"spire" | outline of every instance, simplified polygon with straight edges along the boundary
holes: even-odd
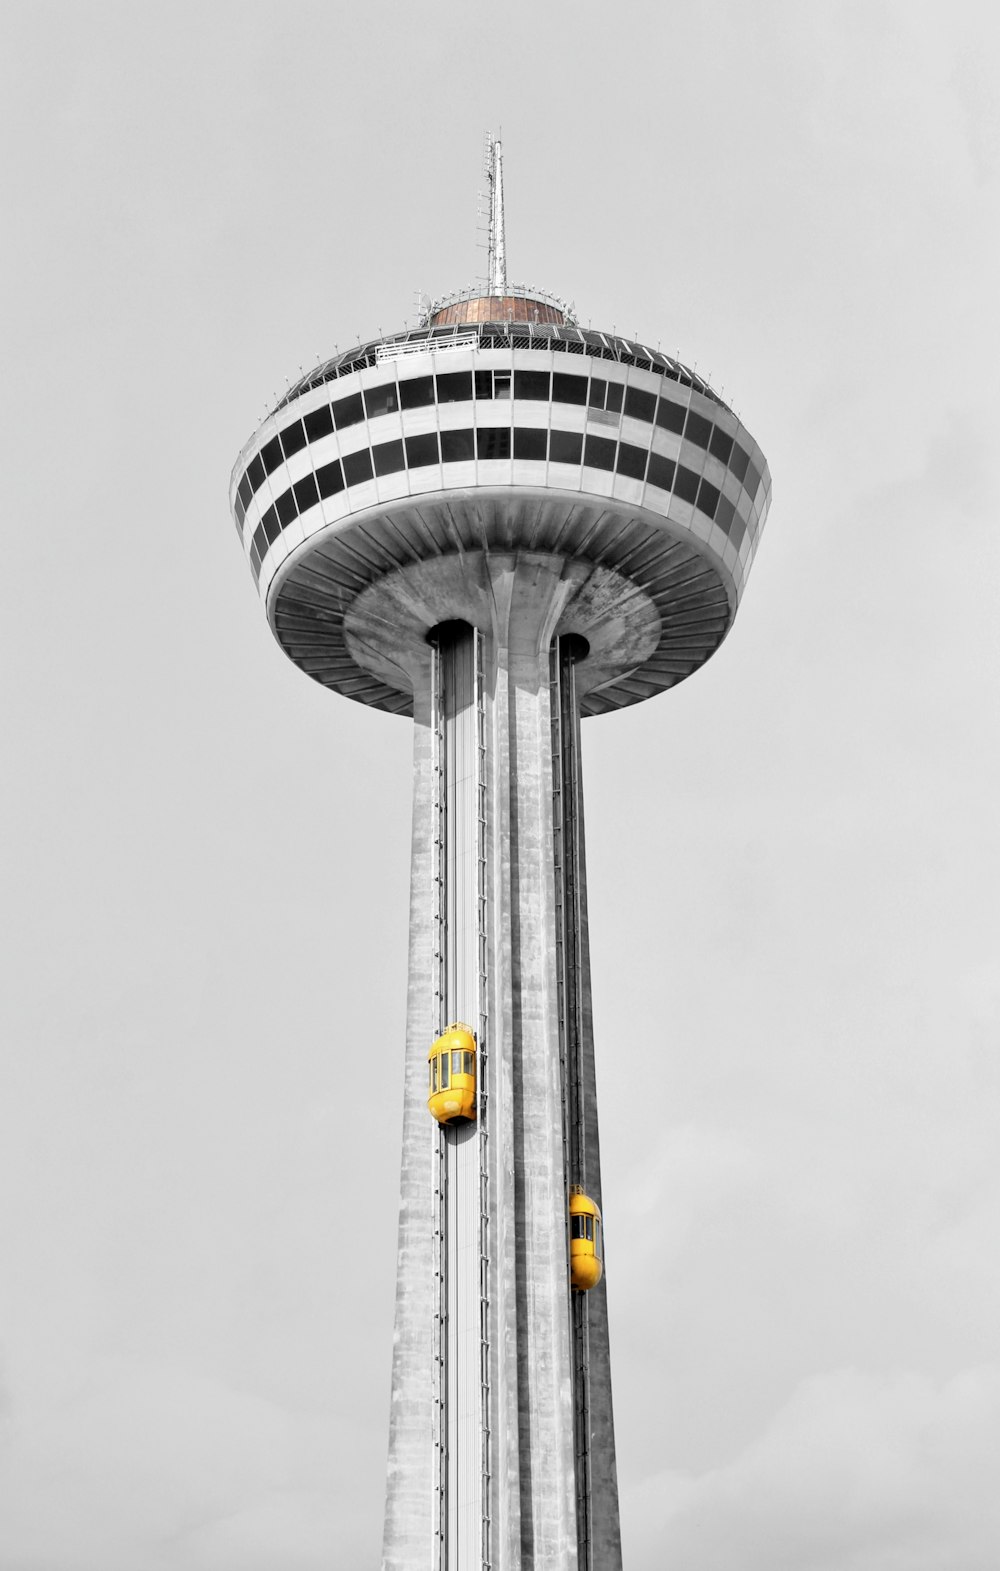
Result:
[[[502,297],[506,294],[507,286],[502,161],[502,148],[500,140],[487,133],[485,172],[490,190],[489,248],[488,287],[490,295]]]

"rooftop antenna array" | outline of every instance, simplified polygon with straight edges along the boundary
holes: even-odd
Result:
[[[488,183],[490,203],[488,247],[488,290],[491,295],[501,297],[505,295],[507,286],[502,159],[502,146],[499,137],[495,138],[489,131],[486,138],[484,174]]]

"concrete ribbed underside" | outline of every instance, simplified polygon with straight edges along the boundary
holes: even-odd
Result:
[[[638,664],[627,665],[581,696],[581,713],[591,715],[617,709],[655,695],[687,677],[711,656],[728,630],[736,605],[736,591],[723,564],[687,530],[645,509],[629,508],[605,498],[504,488],[438,492],[368,510],[311,537],[291,555],[275,577],[268,598],[268,616],[279,643],[293,661],[318,682],[353,699],[394,713],[413,714],[412,685],[404,662],[400,663],[398,686],[387,681],[385,662],[366,669],[344,628],[355,604],[374,585],[417,564],[450,557],[528,553],[613,570],[635,599],[659,618],[659,638]],[[559,632],[588,632],[574,623],[571,603]]]

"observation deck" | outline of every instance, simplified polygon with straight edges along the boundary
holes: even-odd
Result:
[[[233,471],[230,504],[274,636],[289,657],[315,680],[358,701],[397,713],[412,713],[412,676],[430,627],[456,616],[489,627],[492,567],[496,559],[540,557],[559,566],[567,587],[556,633],[577,633],[592,647],[578,674],[583,715],[600,713],[640,701],[685,679],[716,651],[733,621],[768,512],[772,482],[759,445],[703,378],[674,358],[628,338],[582,329],[554,299],[509,287],[502,296],[466,294],[433,307],[424,326],[362,343],[321,363],[294,385],[247,443]]]

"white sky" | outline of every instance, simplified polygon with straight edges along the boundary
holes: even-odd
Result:
[[[0,1571],[317,1571],[378,1565],[387,1427],[401,1100],[409,823],[409,725],[333,697],[298,674],[270,638],[226,510],[229,468],[258,417],[300,367],[413,314],[413,291],[457,288],[485,264],[474,237],[483,129],[504,125],[510,273],[574,298],[581,317],[676,349],[726,391],[769,457],[773,508],[735,632],[708,668],[671,695],[585,726],[589,867],[621,1500],[627,1571],[993,1571],[1000,1562],[1000,1282],[997,645],[998,179],[996,7],[967,3],[451,4],[325,4],[7,5],[0,96],[2,193],[5,841],[0,1170]]]

